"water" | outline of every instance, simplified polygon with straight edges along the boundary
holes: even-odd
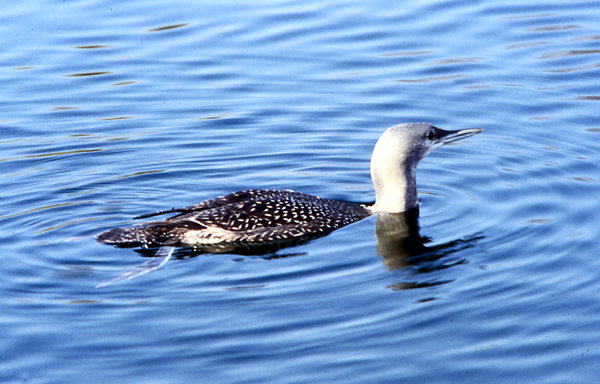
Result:
[[[0,115],[0,237],[2,244],[0,319],[1,381],[38,383],[163,382],[258,383],[343,382],[347,383],[502,382],[590,383],[600,374],[599,229],[600,128],[599,123],[600,3],[593,1],[516,2],[445,1],[370,2],[274,1],[257,5],[223,1],[218,4],[130,2],[112,3],[92,0],[73,2],[6,2],[0,15],[2,27]],[[420,235],[428,252],[421,258],[377,255],[376,217],[348,226],[326,237],[266,258],[234,255],[190,256],[183,251],[158,271],[97,290],[94,286],[146,261],[137,252],[98,245],[92,237],[105,229],[134,223],[131,217],[161,209],[188,205],[219,195],[246,188],[282,188],[355,202],[374,201],[368,164],[373,144],[388,125],[424,120],[446,129],[482,127],[483,133],[433,153],[420,164],[418,178],[421,204]]]

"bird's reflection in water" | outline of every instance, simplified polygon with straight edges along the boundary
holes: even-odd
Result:
[[[454,253],[470,247],[481,237],[475,236],[435,245],[427,245],[431,240],[420,235],[418,219],[419,215],[418,207],[406,212],[400,213],[383,213],[377,214],[375,232],[377,244],[377,254],[383,257],[382,263],[390,270],[408,270],[411,281],[404,281],[387,287],[396,290],[400,290],[429,287],[448,283],[454,280],[429,278],[428,272],[436,271],[465,263],[467,260],[458,256],[452,257]],[[238,245],[214,246],[197,249],[165,247],[159,249],[155,248],[146,249],[142,248],[134,249],[141,255],[152,259],[138,267],[100,285],[105,286],[120,280],[130,279],[160,268],[172,256],[179,259],[208,254],[235,254],[241,256],[238,260],[244,260],[244,256],[256,256],[268,260],[305,255],[301,252],[278,252],[283,249],[299,245],[315,239],[314,237],[302,239],[292,243],[288,241],[251,247]]]
[[[409,211],[401,213],[394,213],[378,214],[376,220],[376,227],[377,253],[383,257],[382,263],[391,270],[402,269],[411,269],[411,280],[388,286],[392,289],[398,290],[429,287],[448,283],[454,280],[427,279],[427,273],[462,264],[468,261],[460,256],[452,257],[454,253],[473,246],[480,236],[474,236],[464,239],[459,239],[446,243],[428,246],[431,240],[420,235],[418,220],[418,207]]]

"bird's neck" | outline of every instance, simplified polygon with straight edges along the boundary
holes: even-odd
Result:
[[[391,164],[383,169],[377,169],[372,172],[372,176],[376,195],[376,202],[370,209],[375,213],[391,213],[404,212],[410,209],[418,206],[418,196],[416,184],[416,164],[412,165],[403,163],[399,164]]]

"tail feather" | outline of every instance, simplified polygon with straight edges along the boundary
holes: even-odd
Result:
[[[97,241],[101,243],[108,244],[126,244],[137,245],[143,242],[145,237],[140,234],[137,228],[115,228],[102,233],[96,237]]]
[[[177,246],[179,243],[179,238],[176,234],[173,227],[155,226],[146,226],[127,228],[115,228],[102,233],[96,237],[97,241],[104,244],[111,244],[125,247],[146,246],[150,245],[167,246]]]

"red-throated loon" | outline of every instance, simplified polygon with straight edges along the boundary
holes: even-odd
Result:
[[[445,144],[471,136],[482,131],[479,127],[454,131],[446,131],[425,123],[398,124],[387,129],[376,143],[371,160],[371,173],[377,201],[371,206],[363,206],[290,191],[270,190],[249,190],[233,193],[184,208],[168,210],[140,216],[136,218],[146,218],[169,213],[178,214],[161,221],[151,222],[129,228],[114,228],[97,236],[98,242],[123,246],[180,246],[200,249],[234,245],[247,246],[293,241],[320,236],[377,213],[393,213],[407,211],[418,206],[418,198],[416,184],[416,171],[418,162],[431,152]]]

